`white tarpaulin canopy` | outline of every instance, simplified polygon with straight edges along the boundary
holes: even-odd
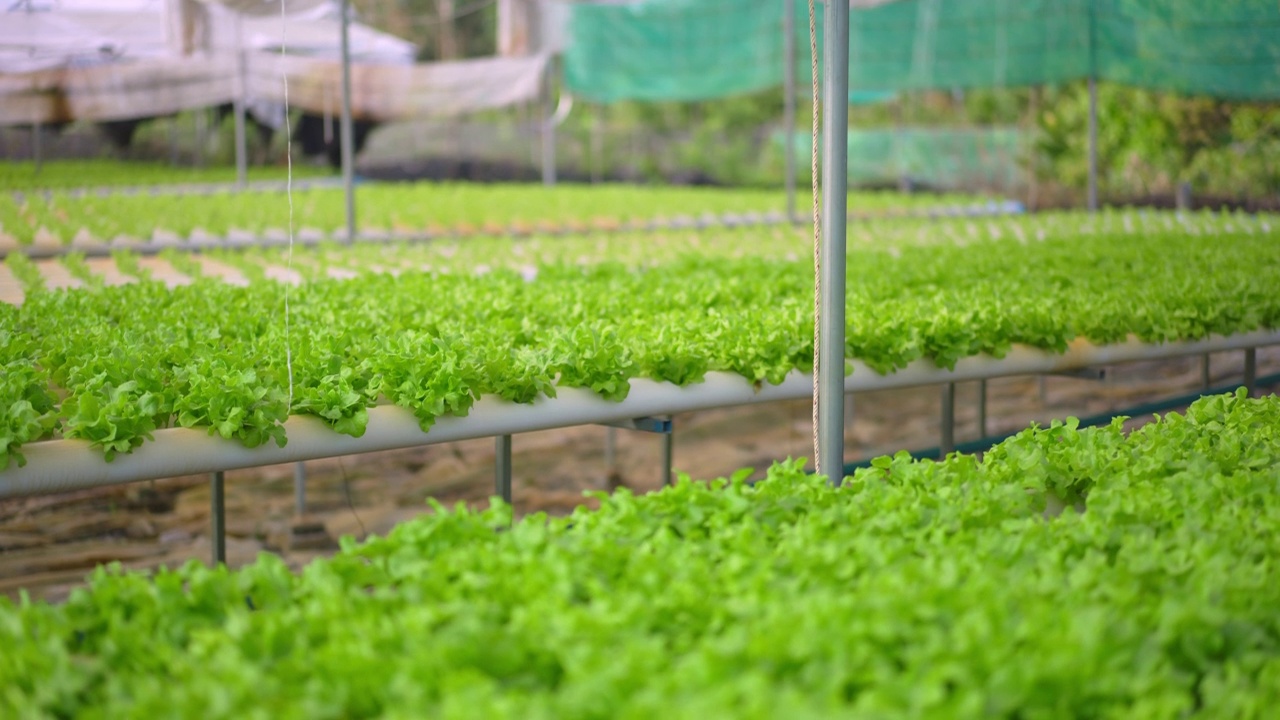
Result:
[[[138,119],[233,102],[239,96],[254,107],[284,102],[284,79],[289,78],[289,106],[320,113],[337,113],[340,95],[340,5],[332,0],[287,0],[283,19],[278,0],[33,0],[23,0],[0,13],[0,125]],[[547,64],[547,55],[414,65],[414,44],[353,22],[349,31],[352,67],[352,113],[355,118],[382,120],[462,114],[537,99]],[[252,13],[239,16],[231,7]]]

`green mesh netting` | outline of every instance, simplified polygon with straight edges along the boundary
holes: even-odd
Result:
[[[848,134],[848,180],[854,185],[876,185],[895,184],[907,178],[917,185],[945,189],[984,187],[991,188],[1015,188],[1024,177],[1018,158],[1025,150],[1026,136],[1016,128],[1004,127],[978,128],[913,128],[850,130]],[[798,131],[789,135],[799,157],[807,157],[810,151],[811,133]],[[771,137],[778,146],[785,144],[789,134],[779,130]]]
[[[1141,87],[1236,99],[1280,99],[1280,3],[1275,0],[901,0],[851,12],[850,93],[939,88],[1018,86],[1061,82],[1090,76]],[[781,85],[784,73],[783,0],[645,0],[631,4],[576,3],[572,9],[564,67],[567,86],[577,95],[600,103],[624,100],[700,100],[756,91]],[[796,0],[797,81],[802,94],[809,84],[808,20],[806,0]]]

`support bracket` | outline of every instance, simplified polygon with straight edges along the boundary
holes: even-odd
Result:
[[[1107,377],[1106,368],[1099,367],[1097,368],[1082,368],[1071,370],[1056,371],[1050,374],[1055,376],[1100,381],[1104,380]]]
[[[640,417],[615,421],[599,423],[599,425],[637,431],[661,434],[671,434],[673,427],[671,418],[647,417]]]

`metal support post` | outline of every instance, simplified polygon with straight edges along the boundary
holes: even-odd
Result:
[[[672,421],[669,417],[642,417],[599,423],[607,426],[638,431],[656,433],[670,433],[672,429]]]
[[[673,427],[662,435],[662,483],[663,487],[668,487],[672,485],[673,460],[673,451],[674,431]],[[668,415],[668,422],[673,424],[673,417]]]
[[[843,481],[843,451],[845,344],[848,98],[849,18],[849,3],[828,2],[823,4],[825,36],[822,109],[823,115],[822,211],[819,369],[814,381],[818,383],[819,415],[817,469],[837,485]]]
[[[1070,370],[1063,370],[1050,373],[1055,376],[1098,381],[1104,381],[1109,377],[1105,367],[1091,368],[1087,367]]]
[[[1244,385],[1249,395],[1252,396],[1256,389],[1256,348],[1249,348],[1245,350],[1244,363]]]
[[[1210,355],[1207,353],[1201,357],[1201,378],[1202,388],[1207,389],[1211,387],[1211,374]]]
[[[956,387],[955,383],[947,383],[942,387],[941,406],[941,417],[940,458],[944,458],[955,450],[954,432],[955,422],[955,405]]]
[[[1098,69],[1097,64],[1096,19],[1096,0],[1091,0],[1088,9],[1088,28],[1089,74],[1088,85],[1089,105],[1088,128],[1088,212],[1096,212],[1098,208],[1098,156],[1097,81]]]
[[[983,438],[987,437],[988,431],[987,410],[988,392],[987,379],[981,379],[978,386],[979,392],[977,411],[978,437]]]
[[[597,105],[593,114],[591,137],[592,183],[597,184],[603,181],[604,173],[604,105]]]
[[[350,59],[349,29],[351,12],[350,0],[342,0],[341,16],[342,108],[340,126],[340,151],[346,210],[346,242],[354,242],[356,231],[356,213],[354,191],[354,137],[351,100]]]
[[[235,19],[236,62],[236,74],[234,110],[235,159],[237,184],[243,187],[247,182],[247,167],[246,96],[245,57],[242,41],[242,26],[241,15],[236,12]]]
[[[38,176],[42,169],[43,158],[42,137],[42,124],[38,121],[32,125],[32,150],[35,169],[35,174]]]
[[[1097,111],[1097,87],[1095,78],[1090,77],[1089,82],[1088,160],[1088,211],[1095,212],[1098,208],[1098,145],[1097,134],[1098,130]]]
[[[216,472],[211,474],[211,529],[212,561],[214,565],[223,564],[226,560],[225,529],[225,507],[224,488],[225,484],[223,472]]]
[[[294,464],[295,515],[302,518],[306,513],[306,470],[304,462],[299,461]]]
[[[168,139],[170,154],[170,164],[175,167],[179,164],[178,121],[178,116],[174,115],[169,118],[168,123]]]
[[[495,493],[509,506],[512,502],[512,435],[502,435],[496,437],[495,486]]]
[[[542,144],[541,153],[541,170],[542,184],[550,186],[556,184],[556,167],[555,162],[556,152],[555,121],[554,116],[555,108],[553,94],[553,84],[554,76],[553,72],[554,62],[549,59],[543,82]]]
[[[616,455],[616,429],[609,426],[606,430],[604,452],[604,462],[606,470],[606,477],[615,472],[617,464]]]
[[[207,146],[207,134],[206,130],[207,114],[205,108],[197,108],[194,112],[194,124],[195,146],[193,157],[195,168],[204,168],[204,157]]]
[[[797,221],[796,204],[796,194],[797,172],[794,131],[796,122],[796,102],[797,48],[795,28],[795,0],[784,0],[783,32],[784,36],[784,117],[783,121],[785,156],[785,168],[786,210],[788,222]]]

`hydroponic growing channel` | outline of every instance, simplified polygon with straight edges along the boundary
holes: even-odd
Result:
[[[806,395],[812,358],[810,272],[804,231],[756,229],[688,235],[442,243],[416,246],[325,247],[289,254],[271,249],[211,256],[237,273],[238,285],[199,275],[204,266],[185,257],[188,284],[171,287],[134,268],[136,283],[106,286],[74,255],[54,262],[81,278],[82,289],[41,290],[39,265],[17,254],[6,261],[28,290],[21,307],[0,306],[5,437],[0,494],[28,493],[619,419]],[[1268,218],[1118,214],[1096,218],[1076,215],[945,223],[897,222],[858,238],[850,257],[847,342],[848,390],[946,382],[1269,345],[1280,341],[1280,268],[1276,233]],[[290,327],[284,323],[285,287],[291,288]],[[128,272],[132,256],[120,254],[115,264]]]

